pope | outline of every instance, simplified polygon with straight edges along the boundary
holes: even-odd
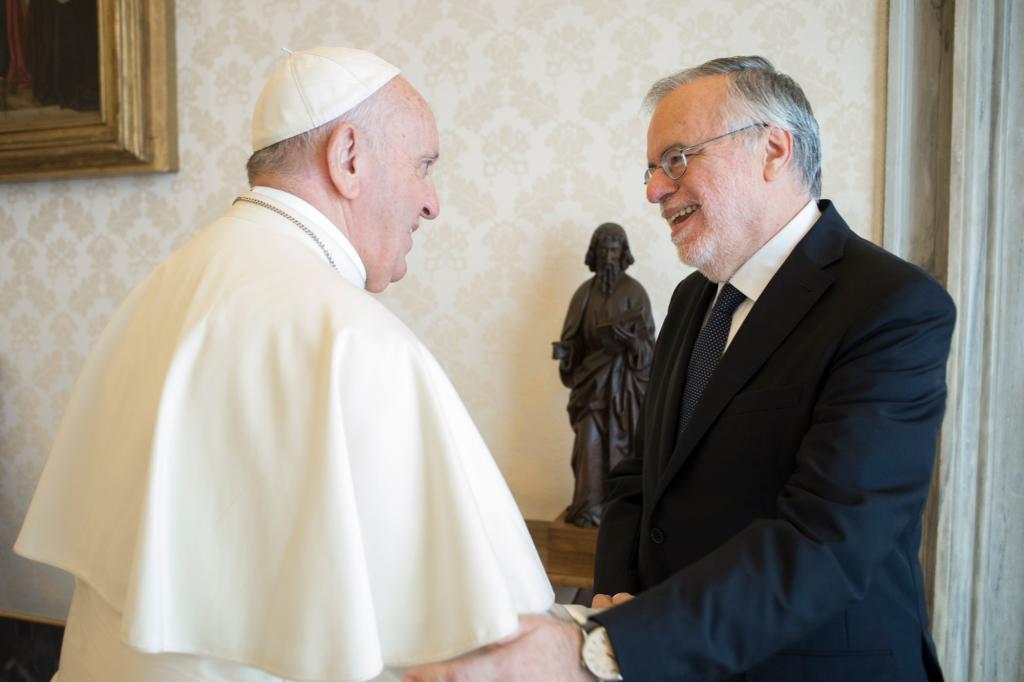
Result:
[[[403,277],[419,221],[436,219],[440,208],[431,173],[440,152],[432,109],[395,67],[370,53],[338,47],[289,53],[272,74],[254,106],[250,189],[152,272],[121,304],[85,362],[16,545],[16,552],[74,574],[75,584],[57,678],[61,680],[236,681],[397,679],[403,668],[464,653],[517,632],[520,613],[543,612],[554,597],[516,505],[476,428],[442,369],[411,331],[371,295]]]

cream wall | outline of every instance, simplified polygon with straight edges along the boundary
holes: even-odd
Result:
[[[885,107],[886,3],[882,0],[789,0],[784,2],[653,0],[646,2],[519,0],[397,1],[263,0],[259,2],[176,0],[180,170],[177,174],[0,185],[0,609],[62,617],[71,585],[60,573],[13,556],[11,549],[74,380],[86,354],[116,305],[149,269],[244,191],[250,106],[283,47],[341,44],[370,49],[397,64],[434,106],[440,128],[442,159],[435,172],[442,206],[440,219],[417,232],[407,278],[384,293],[384,300],[434,351],[469,407],[526,516],[552,519],[571,498],[570,431],[564,409],[567,396],[549,355],[571,293],[589,274],[582,262],[591,230],[608,219],[625,225],[638,263],[629,271],[645,285],[660,320],[675,283],[689,271],[677,262],[664,225],[644,199],[641,177],[646,157],[640,99],[653,79],[715,56],[759,52],[803,84],[824,131],[824,190],[858,232],[877,241],[881,235]]]

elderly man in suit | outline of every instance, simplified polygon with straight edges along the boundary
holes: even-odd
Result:
[[[927,274],[852,233],[833,205],[820,197],[820,144],[817,124],[800,86],[759,56],[715,59],[655,83],[647,98],[654,111],[648,130],[647,200],[659,206],[682,261],[698,269],[675,290],[657,345],[634,456],[612,471],[609,503],[599,536],[595,585],[595,606],[613,606],[586,619],[581,630],[551,619],[530,618],[522,636],[492,651],[418,673],[420,679],[452,679],[479,671],[504,679],[753,680],[942,680],[929,632],[919,558],[921,523],[946,396],[945,369],[956,311],[947,293]]]

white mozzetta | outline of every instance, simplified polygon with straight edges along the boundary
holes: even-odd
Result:
[[[291,679],[360,680],[375,677],[385,665],[398,667],[454,656],[515,632],[518,613],[545,611],[554,597],[520,514],[469,414],[436,361],[405,325],[363,289],[354,263],[334,271],[311,239],[288,220],[260,206],[238,203],[157,268],[121,305],[84,366],[15,548],[20,554],[71,572],[121,615],[120,637],[138,651],[196,654],[240,663]],[[340,266],[349,252],[341,247],[332,253]]]

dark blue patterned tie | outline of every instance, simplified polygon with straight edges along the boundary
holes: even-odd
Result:
[[[735,309],[746,299],[745,295],[728,282],[720,292],[709,317],[697,336],[689,361],[682,403],[679,434],[684,432],[709,381],[715,370],[724,351]]]

